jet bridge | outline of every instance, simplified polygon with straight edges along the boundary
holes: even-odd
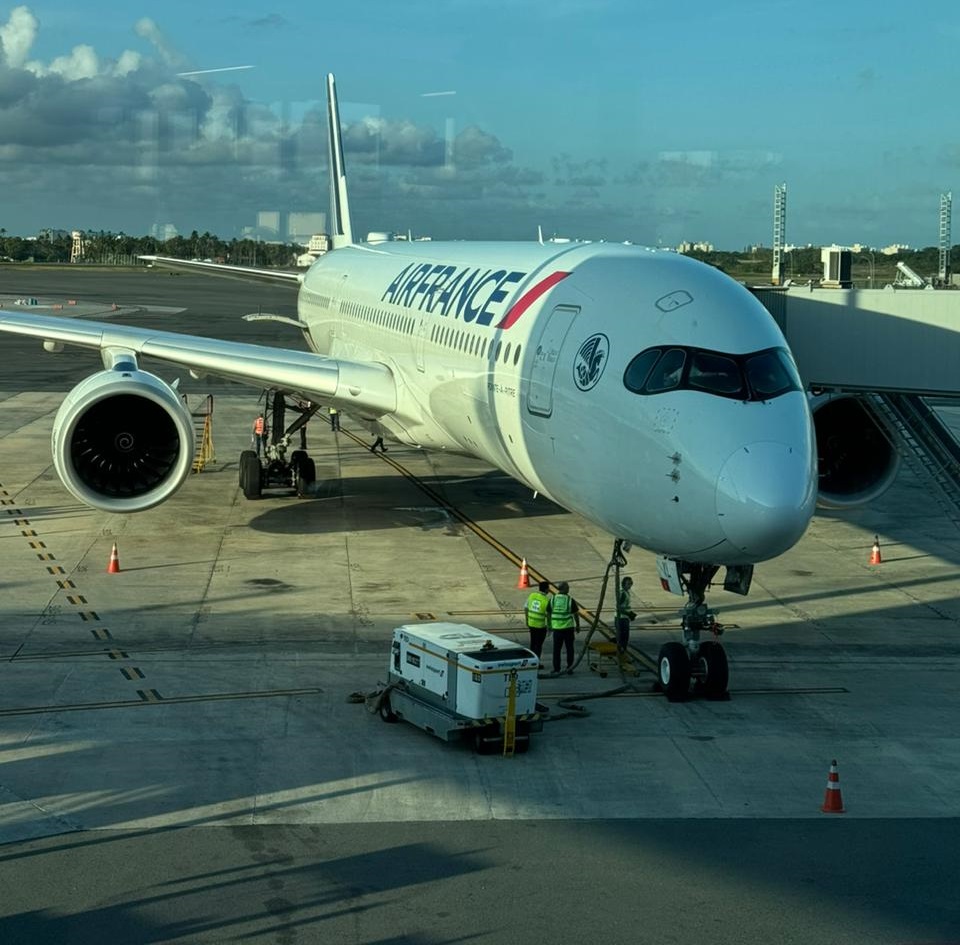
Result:
[[[960,398],[960,291],[888,287],[884,289],[753,288],[785,334],[807,388],[819,396],[813,402],[821,461],[821,498],[833,506],[854,505],[880,494],[892,482],[901,459],[926,482],[949,518],[960,527],[960,445],[923,397]],[[846,461],[846,477],[835,476],[836,491],[826,495],[825,484]],[[840,431],[845,411],[848,429]],[[838,446],[831,454],[831,438]]]

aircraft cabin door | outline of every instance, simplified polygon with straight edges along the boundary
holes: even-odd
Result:
[[[553,410],[553,390],[556,371],[563,343],[579,311],[579,307],[567,306],[556,306],[550,314],[541,332],[531,370],[527,396],[527,408],[530,413],[549,418]]]
[[[415,357],[416,367],[419,372],[425,372],[424,356],[425,342],[427,327],[426,319],[421,318],[415,339]]]

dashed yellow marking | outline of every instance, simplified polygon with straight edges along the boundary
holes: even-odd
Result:
[[[41,561],[50,561],[57,560],[53,554],[45,553],[38,553],[37,558]]]
[[[113,660],[122,659],[126,659],[130,657],[126,651],[118,650],[112,650],[108,652],[109,658]]]
[[[37,532],[32,529],[21,529],[21,535],[24,537],[37,537]]]
[[[144,674],[139,668],[133,667],[124,667],[121,671],[124,676],[129,680],[144,678]]]
[[[111,634],[107,628],[100,628],[91,630],[92,635],[96,638],[100,640],[104,640],[111,639]]]
[[[436,618],[434,614],[429,612],[420,612],[414,614],[414,617],[421,620],[435,620]]]
[[[58,580],[57,582],[58,586],[62,589],[75,589],[76,587],[75,583],[72,580],[68,579],[66,580]]]
[[[65,574],[66,572],[64,568],[60,566],[48,566],[47,569],[48,573],[52,575]]]
[[[87,612],[79,612],[80,618],[85,621],[91,621],[89,620],[97,621],[100,619],[98,613],[91,611]]]
[[[140,696],[142,701],[147,702],[156,702],[163,701],[163,697],[154,689],[150,689],[146,690],[137,690],[138,695]]]
[[[27,526],[31,524],[29,519],[24,518],[22,519],[15,519],[13,524],[20,526]]]
[[[31,548],[35,550],[47,548],[46,544],[42,541],[38,540],[39,541],[30,541],[29,544]]]
[[[76,606],[78,605],[87,604],[87,599],[81,595],[69,595],[67,598],[68,602]]]

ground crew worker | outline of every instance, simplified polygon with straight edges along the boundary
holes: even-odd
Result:
[[[526,625],[529,631],[530,641],[530,648],[538,658],[541,658],[542,648],[545,640],[547,629],[549,601],[549,583],[545,581],[540,581],[537,589],[529,594],[525,606]]]
[[[330,406],[328,410],[332,432],[336,432],[340,431],[340,422],[339,411],[335,406]]]
[[[266,446],[267,428],[265,419],[262,412],[258,414],[253,424],[253,435],[257,456],[260,457],[262,448]]]
[[[617,598],[615,628],[616,626],[616,644],[619,652],[624,652],[629,644],[631,621],[636,618],[636,613],[632,610],[631,591],[634,581],[629,577],[624,577]]]
[[[561,670],[561,650],[566,649],[566,670],[568,674],[573,672],[574,654],[574,632],[580,627],[579,605],[569,594],[569,583],[560,581],[557,593],[550,598],[549,607],[549,624],[553,637],[553,672],[558,675]]]

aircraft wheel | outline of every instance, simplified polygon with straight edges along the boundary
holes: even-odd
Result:
[[[658,664],[658,675],[661,688],[666,695],[669,701],[679,701],[685,699],[688,693],[691,674],[690,660],[686,649],[680,642],[667,642],[660,649]]]
[[[306,451],[298,449],[291,452],[290,465],[296,468],[304,460],[308,458]]]
[[[721,699],[726,695],[729,681],[729,670],[727,658],[724,648],[721,644],[713,641],[708,641],[700,644],[697,661],[700,674],[697,686],[708,699]]]
[[[259,499],[262,494],[262,469],[259,459],[253,451],[245,451],[240,458],[240,481],[242,490],[246,499]]]
[[[244,458],[251,456],[258,461],[256,454],[253,450],[245,450],[241,452],[238,465],[239,479],[239,485],[241,490],[245,490],[247,475],[249,468],[249,460]]]

